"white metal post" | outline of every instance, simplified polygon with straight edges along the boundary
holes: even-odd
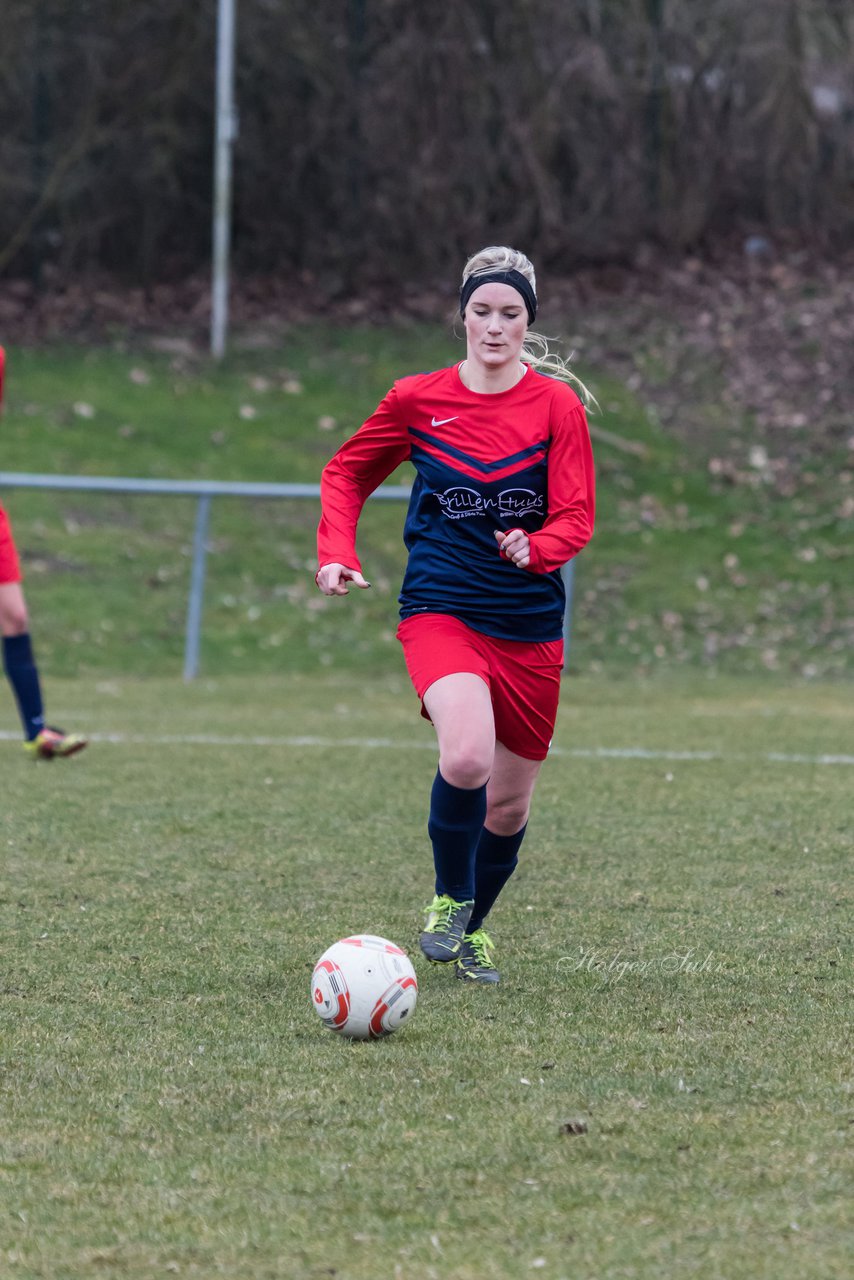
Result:
[[[571,629],[573,605],[573,599],[575,580],[575,561],[573,558],[563,566],[561,571],[566,597],[564,616],[564,657],[563,666],[565,670],[568,669],[571,639]]]
[[[211,501],[210,493],[200,497],[198,502],[194,534],[192,568],[185,639],[184,680],[189,681],[194,679],[198,673],[205,577],[207,542]]]
[[[231,204],[232,145],[237,134],[236,114],[234,103],[235,20],[236,0],[219,0],[218,7],[216,91],[216,129],[213,200],[213,231],[211,353],[218,359],[224,355],[228,320],[228,286]]]

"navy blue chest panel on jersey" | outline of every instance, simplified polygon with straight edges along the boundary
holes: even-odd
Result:
[[[462,467],[454,465],[460,451],[447,447],[442,458],[415,445],[410,456],[417,473],[418,502],[413,504],[409,514],[421,521],[483,523],[483,530],[472,528],[465,533],[491,537],[492,529],[517,526],[533,531],[541,528],[547,513],[547,464],[543,445],[536,445],[510,457],[487,464],[465,457]],[[491,475],[501,472],[500,478],[494,480]]]
[[[410,456],[416,471],[403,537],[410,554],[400,599],[402,617],[426,611],[449,612],[482,632],[509,639],[542,640],[560,638],[565,594],[559,574],[532,574],[505,561],[498,553],[494,530],[518,527],[532,533],[541,528],[548,513],[547,443],[543,442],[486,463],[443,441],[429,439],[422,433],[410,428],[410,436],[425,439],[426,448],[414,442]]]

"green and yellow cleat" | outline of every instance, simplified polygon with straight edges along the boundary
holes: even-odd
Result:
[[[497,984],[500,980],[500,975],[492,962],[493,942],[484,929],[480,928],[463,937],[461,948],[456,963],[456,976],[461,979],[486,984]]]
[[[474,900],[458,901],[447,895],[437,895],[426,910],[428,917],[425,929],[420,936],[420,947],[426,958],[434,963],[449,963],[455,961],[460,952],[463,937],[472,913]]]
[[[41,759],[50,760],[67,757],[77,753],[87,746],[87,739],[79,734],[68,734],[59,729],[45,726],[35,738],[24,744],[24,750],[36,760]]]

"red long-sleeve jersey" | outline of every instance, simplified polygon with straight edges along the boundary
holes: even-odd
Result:
[[[592,535],[594,515],[594,467],[584,407],[569,385],[528,368],[517,386],[498,394],[480,394],[465,388],[457,366],[399,379],[360,429],[342,445],[323,471],[318,546],[319,565],[336,562],[362,571],[356,551],[356,528],[364,502],[389,474],[408,459],[417,471],[403,533],[409,556],[400,596],[401,617],[423,612],[451,613],[477,630],[500,638],[545,641],[561,637],[565,602],[560,567],[584,547]],[[501,558],[493,531],[524,528],[531,543],[530,565],[523,570]]]

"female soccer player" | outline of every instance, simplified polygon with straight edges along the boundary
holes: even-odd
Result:
[[[34,660],[26,605],[21,584],[20,564],[7,514],[0,504],[0,629],[4,669],[15,696],[25,736],[24,749],[35,758],[51,759],[73,755],[87,745],[85,738],[45,725],[39,674]],[[0,346],[0,404],[2,399],[5,353]]]
[[[51,759],[73,755],[86,746],[86,738],[45,725],[39,674],[33,654],[27,610],[22,588],[19,562],[8,518],[0,504],[0,634],[2,638],[3,666],[15,696],[25,736],[24,749],[35,758]]]
[[[491,984],[500,980],[484,920],[516,866],[537,776],[548,752],[558,705],[563,654],[564,591],[559,569],[590,541],[594,514],[594,469],[584,405],[568,383],[576,379],[540,336],[529,331],[537,312],[535,272],[525,255],[506,247],[489,247],[470,258],[464,269],[459,305],[466,336],[466,359],[450,368],[399,379],[365,423],[335,454],[322,473],[317,585],[326,596],[348,595],[348,584],[368,588],[355,547],[358,517],[368,496],[404,460],[412,461],[416,474],[404,530],[408,561],[400,596],[399,637],[411,679],[437,734],[440,761],[431,792],[428,826],[434,856],[435,894],[419,944],[430,961],[454,964],[458,977]]]

